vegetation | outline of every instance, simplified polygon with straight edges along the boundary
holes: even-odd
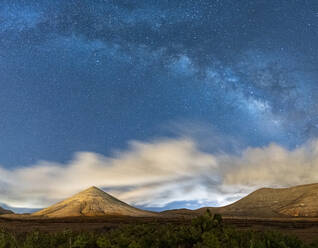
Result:
[[[124,225],[118,228],[102,232],[88,232],[78,233],[70,231],[66,231],[57,233],[50,233],[35,231],[24,234],[15,234],[4,230],[0,231],[0,248],[67,248],[152,248],[168,248],[172,247],[181,248],[207,248],[211,247],[216,248],[314,248],[318,247],[318,243],[306,244],[294,237],[286,236],[276,232],[268,232],[240,231],[223,225],[222,218],[219,214],[212,216],[209,211],[206,214],[195,219],[189,225],[153,224]]]

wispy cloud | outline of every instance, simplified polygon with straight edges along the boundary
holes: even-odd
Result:
[[[167,198],[160,204],[164,204],[175,198],[175,193],[171,195],[169,192],[173,192],[177,188],[189,192],[193,191],[189,183],[185,183],[205,175],[207,171],[212,171],[216,169],[216,162],[214,156],[203,152],[199,151],[193,141],[185,139],[179,140],[160,140],[150,143],[132,142],[129,151],[119,152],[112,157],[105,157],[94,153],[84,152],[76,154],[74,159],[65,165],[48,162],[41,162],[31,167],[8,170],[1,168],[1,183],[0,200],[9,205],[29,207],[35,207],[44,206],[57,200],[59,200],[87,187],[93,185],[110,188],[123,200],[129,200],[129,202],[159,204],[155,201],[158,191],[163,199],[162,192],[167,192]],[[171,187],[167,187],[170,183]]]
[[[291,186],[299,184],[313,183],[318,182],[318,141],[316,140],[307,143],[293,150],[288,150],[276,144],[270,144],[269,146],[261,148],[249,148],[245,150],[241,156],[232,156],[228,155],[219,160],[219,162],[226,165],[226,171],[223,173],[224,177],[223,185],[239,185],[255,187],[266,186]]]
[[[318,182],[318,140],[308,143],[299,148],[290,151],[278,145],[274,144],[261,148],[247,148],[241,155],[219,154],[211,154],[201,151],[195,141],[189,138],[155,140],[149,143],[131,142],[129,150],[118,152],[111,157],[105,157],[98,154],[87,152],[82,152],[75,155],[74,159],[66,164],[60,164],[49,162],[41,162],[30,167],[18,168],[10,170],[1,168],[0,191],[0,201],[6,204],[17,207],[43,207],[69,196],[92,185],[101,187],[123,200],[136,205],[161,207],[175,201],[197,201],[203,205],[213,202],[218,205],[226,204],[240,197],[256,188],[264,186],[288,186],[300,184]]]

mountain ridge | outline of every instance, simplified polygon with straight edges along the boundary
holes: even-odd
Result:
[[[195,211],[201,213],[207,209],[209,209],[213,212],[219,213],[224,215],[235,216],[264,217],[274,218],[275,217],[318,217],[318,183],[311,184],[300,185],[284,188],[261,188],[254,191],[246,196],[235,202],[226,206],[213,208],[207,207],[196,210]]]
[[[115,216],[154,217],[187,217],[196,216],[202,214],[208,209],[213,213],[217,213],[231,217],[273,218],[310,217],[318,217],[318,182],[313,184],[299,185],[287,188],[262,188],[258,189],[237,201],[226,206],[218,207],[204,207],[196,210],[182,209],[176,209],[159,212],[151,212],[133,207],[119,200],[94,186],[93,186],[51,206],[29,215],[34,218],[43,217],[61,218],[65,217],[88,216],[106,216],[110,215]]]
[[[9,214],[14,214],[14,212],[10,210],[6,209],[2,207],[0,207],[0,215]]]

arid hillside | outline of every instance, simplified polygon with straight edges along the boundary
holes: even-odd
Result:
[[[30,215],[12,215],[10,210],[0,209],[0,214],[14,218],[28,218],[49,217],[58,218],[88,216],[94,217],[103,216],[122,216],[145,217],[155,217],[172,218],[187,217],[191,218],[204,213],[208,209],[213,213],[219,213],[225,216],[231,217],[256,218],[287,218],[294,217],[313,218],[318,217],[318,184],[310,184],[308,185],[303,185],[287,188],[262,188],[255,191],[234,203],[223,207],[205,207],[197,210],[181,209],[169,210],[158,213],[142,210],[131,206],[119,200],[99,189],[95,187],[89,188],[65,200]]]
[[[137,216],[153,216],[157,214],[150,212],[141,210],[133,207],[117,199],[101,190],[96,187],[91,187],[65,200],[32,214],[33,217],[39,216],[59,218],[67,217],[82,216],[97,216],[114,215]]]
[[[0,208],[0,215],[5,214],[13,214],[13,211],[5,209],[1,207]]]
[[[262,188],[257,190],[236,202],[227,206],[218,208],[209,208],[213,212],[221,213],[226,216],[260,217],[264,218],[285,217],[318,217],[318,184],[311,184],[307,185],[303,185],[287,188],[280,188],[276,189],[270,188]],[[206,207],[195,211],[201,213],[207,209]]]

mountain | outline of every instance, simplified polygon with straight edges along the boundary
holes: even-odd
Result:
[[[245,197],[232,204],[223,207],[215,208],[209,208],[211,212],[218,213],[228,216],[260,217],[268,218],[277,217],[318,217],[318,183],[315,184],[303,185],[287,188],[279,188],[275,189],[271,188],[262,188],[253,192]],[[204,208],[194,211],[197,213],[201,213],[208,208]]]
[[[36,208],[29,208],[13,207],[3,203],[1,203],[0,206],[1,207],[5,209],[9,209],[13,212],[12,213],[18,214],[31,213],[41,210],[42,209]]]
[[[91,187],[65,200],[32,214],[32,216],[42,216],[60,218],[64,217],[85,216],[101,216],[110,215],[133,216],[137,217],[142,216],[153,216],[157,214],[151,212],[138,209],[131,206],[121,201],[99,189],[96,187]]]
[[[0,208],[0,215],[5,214],[13,214],[13,211],[5,209],[1,207]]]

